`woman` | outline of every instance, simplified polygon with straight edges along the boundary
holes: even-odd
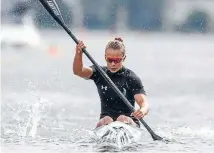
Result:
[[[106,47],[105,52],[105,59],[107,63],[107,66],[103,66],[102,68],[107,74],[110,78],[126,97],[133,107],[136,101],[139,106],[139,109],[132,113],[130,110],[121,99],[108,84],[98,71],[96,70],[94,66],[87,67],[83,65],[82,56],[82,49],[86,47],[81,40],[76,47],[76,53],[74,59],[73,66],[73,70],[74,74],[78,76],[86,79],[90,79],[94,81],[97,87],[101,102],[101,110],[100,119],[96,127],[108,124],[114,121],[119,121],[135,126],[139,127],[140,125],[138,120],[145,116],[148,112],[148,103],[146,99],[146,94],[143,86],[139,77],[131,70],[123,66],[123,63],[126,57],[125,46],[121,38],[115,38],[115,40],[109,42]]]

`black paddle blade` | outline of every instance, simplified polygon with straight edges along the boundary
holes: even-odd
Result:
[[[61,14],[58,6],[55,0],[39,0],[41,4],[49,13],[55,20],[68,34],[75,42],[77,44],[78,44],[78,40],[72,33],[66,24],[64,23],[63,18]],[[90,56],[84,48],[83,51],[86,55],[88,57]],[[90,57],[91,62],[92,61],[92,57]],[[96,62],[93,60],[94,63],[93,64]]]
[[[40,2],[51,15],[53,15],[53,14],[59,18],[62,22],[64,22],[63,19],[63,18],[60,11],[58,6],[55,0],[39,0]]]
[[[159,140],[163,140],[163,138],[159,136],[154,133],[151,135],[154,141]]]
[[[156,134],[155,133],[146,122],[142,119],[140,119],[140,121],[144,126],[150,134],[154,141],[157,140],[162,140],[164,139]]]

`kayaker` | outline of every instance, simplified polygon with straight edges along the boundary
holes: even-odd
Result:
[[[82,78],[89,79],[93,80],[97,87],[101,102],[101,111],[99,120],[96,127],[99,127],[103,125],[106,125],[114,121],[119,121],[139,127],[140,125],[139,121],[136,119],[140,119],[147,115],[149,109],[148,104],[147,98],[145,90],[140,78],[131,70],[125,67],[123,64],[126,58],[126,53],[125,46],[121,38],[116,38],[113,40],[109,41],[106,46],[105,53],[105,58],[107,65],[101,67],[115,84],[118,88],[126,97],[133,107],[135,106],[135,102],[140,106],[133,114],[131,111],[125,104],[122,100],[108,84],[98,71],[95,69],[94,65],[87,67],[83,65],[82,54],[83,54],[82,49],[86,47],[82,41],[79,41],[78,45],[76,45],[76,52],[73,63],[73,73],[78,76]]]

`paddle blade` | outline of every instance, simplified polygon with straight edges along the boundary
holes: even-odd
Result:
[[[61,20],[63,23],[64,21],[58,6],[55,0],[39,0],[40,2],[51,15],[53,16],[53,15],[57,16],[57,18]]]
[[[157,140],[163,140],[163,138],[154,133],[154,132],[146,122],[142,119],[138,120],[141,122],[150,134],[154,141]]]
[[[163,138],[159,136],[154,133],[151,135],[154,141],[159,140],[163,140]]]
[[[69,35],[75,42],[77,44],[78,44],[78,40],[72,33],[65,23],[62,16],[58,6],[55,0],[39,0],[40,2],[43,6],[55,20]],[[90,56],[85,49],[83,51],[88,57]]]

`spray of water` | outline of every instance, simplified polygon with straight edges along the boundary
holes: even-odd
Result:
[[[26,136],[35,138],[34,137],[36,136],[41,120],[45,118],[51,110],[51,106],[52,102],[50,100],[46,99],[42,96],[39,93],[38,87],[34,86],[32,86],[32,83],[29,83],[29,89],[26,93],[22,94],[13,94],[9,96],[10,100],[6,100],[2,103],[4,104],[6,109],[4,113],[6,114],[5,117],[5,121],[9,123],[9,126],[7,123],[7,127],[4,128],[4,134],[8,135],[9,134],[15,134],[19,136],[20,137],[26,137]],[[9,117],[8,114],[11,114],[12,118]]]

